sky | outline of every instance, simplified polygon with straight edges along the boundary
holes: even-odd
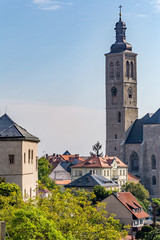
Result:
[[[119,18],[119,10],[118,6],[122,4],[122,20],[127,24],[127,32],[126,30],[127,41],[132,44],[132,48],[133,52],[138,53],[137,70],[138,86],[138,98],[139,118],[148,112],[153,113],[160,107],[160,78],[159,74],[160,68],[160,29],[159,25],[160,19],[160,0],[65,0],[61,1],[45,0],[0,0],[0,94],[0,116],[6,112],[14,121],[34,135],[38,136],[41,141],[39,144],[39,156],[46,154],[58,153],[62,154],[68,149],[72,154],[89,155],[93,145],[98,141],[103,145],[103,152],[105,152],[105,87],[104,54],[110,52],[110,47],[115,41],[115,34],[114,27]]]

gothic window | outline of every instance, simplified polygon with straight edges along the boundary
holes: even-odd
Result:
[[[151,156],[151,161],[153,171],[155,168],[156,170],[156,158],[154,154]]]
[[[120,62],[118,60],[116,63],[116,78],[119,79],[120,77]]]
[[[129,62],[127,60],[126,65],[126,77],[129,78],[129,71],[130,73],[129,68]]]
[[[138,171],[139,169],[139,160],[138,155],[135,151],[133,152],[132,153],[130,157],[131,169],[133,171]]]
[[[114,76],[114,63],[112,62],[111,61],[109,67],[110,65],[110,71],[109,72],[110,78],[112,78],[113,80]]]
[[[112,96],[116,96],[117,94],[117,88],[116,87],[112,87],[111,91],[112,95]]]
[[[154,176],[152,176],[152,185],[156,185],[156,177]]]
[[[134,71],[133,62],[131,62],[131,78],[134,79]]]
[[[131,98],[132,98],[132,88],[130,86],[128,89],[128,97]]]
[[[118,123],[121,123],[121,112],[118,112]]]

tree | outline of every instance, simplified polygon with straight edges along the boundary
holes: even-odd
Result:
[[[49,189],[51,189],[55,187],[55,183],[49,178],[49,176],[51,169],[48,159],[47,159],[44,157],[43,157],[39,159],[38,162],[38,180],[45,186]]]
[[[122,191],[129,192],[130,192],[137,198],[141,201],[145,200],[149,198],[149,193],[147,189],[145,189],[145,188],[142,184],[138,183],[130,182],[128,182],[122,186]]]
[[[92,146],[92,148],[95,153],[90,152],[91,155],[97,155],[95,156],[99,157],[103,156],[103,152],[100,152],[100,151],[102,147],[102,146],[99,142],[98,140],[96,144]]]
[[[156,213],[158,209],[159,207],[160,209],[160,198],[152,198],[151,201],[153,212],[153,225],[155,228],[156,224]]]
[[[96,197],[95,201],[101,201],[111,194],[112,194],[112,190],[107,191],[105,188],[105,187],[98,185],[96,185],[93,190],[94,193]]]

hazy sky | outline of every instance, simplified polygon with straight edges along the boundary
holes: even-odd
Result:
[[[72,153],[79,153],[86,156],[91,150],[92,145],[98,140],[103,144],[103,151],[105,147],[105,90],[104,67],[104,54],[110,51],[111,44],[115,42],[115,24],[118,20],[118,15],[119,11],[118,6],[122,3],[122,20],[126,22],[127,28],[127,41],[132,44],[133,51],[138,53],[138,96],[139,118],[148,112],[155,112],[160,106],[160,25],[160,0],[73,0],[69,1],[37,0],[0,0],[0,79],[1,83],[0,102],[0,106],[1,116],[6,111],[8,115],[20,125],[33,134],[39,137],[41,141],[39,145],[39,156],[45,153],[62,153],[67,149]]]

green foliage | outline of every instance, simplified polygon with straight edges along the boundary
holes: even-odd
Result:
[[[156,224],[156,213],[158,209],[159,207],[160,209],[160,198],[152,198],[151,201],[153,212],[153,226],[157,225]]]
[[[150,226],[146,225],[147,226],[143,226],[141,231],[138,231],[136,234],[136,239],[144,239],[146,234],[147,234],[153,230],[154,229]]]
[[[160,238],[160,230],[156,228],[153,229],[153,230],[148,233],[146,233],[143,239],[146,240],[159,240]]]
[[[127,182],[126,184],[122,186],[122,190],[126,192],[130,192],[137,198],[141,201],[145,200],[149,198],[149,193],[142,184],[138,183],[131,182]]]
[[[55,183],[49,178],[49,175],[51,170],[49,165],[49,161],[44,157],[43,157],[39,159],[38,162],[38,178],[41,183],[49,189],[53,189],[55,187]]]
[[[118,220],[114,219],[113,216],[108,217],[103,205],[93,206],[92,203],[93,193],[84,193],[80,191],[76,193],[72,193],[71,190],[60,191],[59,189],[52,189],[49,198],[38,198],[32,201],[31,200],[12,206],[6,202],[5,206],[0,210],[0,221],[5,221],[9,235],[11,240],[31,240],[29,239],[37,240],[41,239],[46,240],[54,239],[61,240],[103,240],[107,239],[114,240],[119,240],[127,235],[127,231],[122,229],[122,227]],[[8,197],[2,196],[8,198]]]
[[[93,190],[93,191],[95,195],[96,196],[95,201],[101,201],[107,197],[108,196],[112,194],[112,190],[108,190],[108,192],[105,188],[105,187],[98,185],[96,185]]]

